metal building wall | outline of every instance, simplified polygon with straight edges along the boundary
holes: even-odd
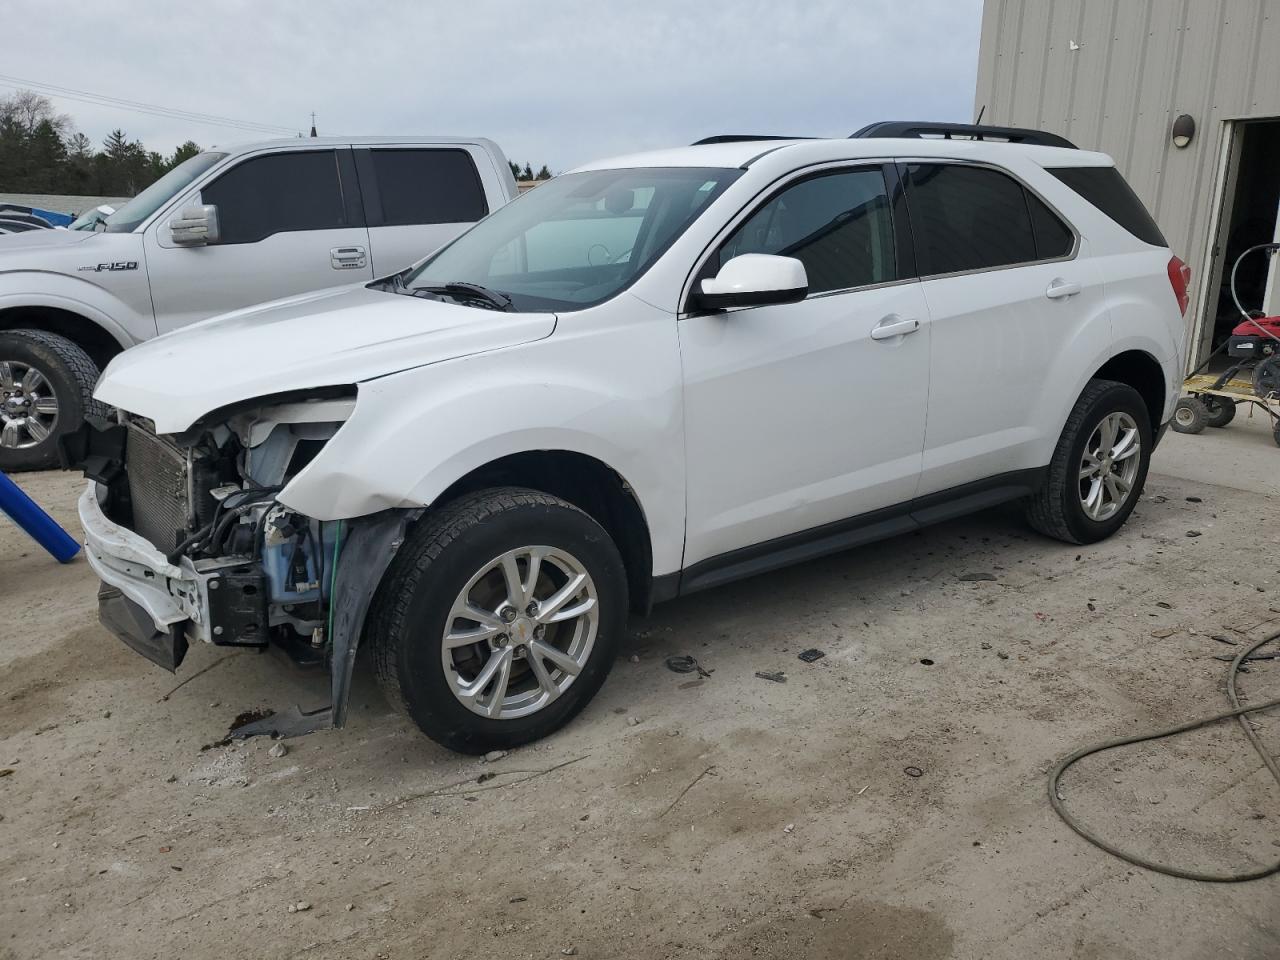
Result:
[[[1280,116],[1280,0],[985,0],[974,115],[985,105],[984,122],[1040,128],[1064,135],[1081,147],[1108,152],[1155,217],[1176,252],[1191,264],[1196,279],[1205,277],[1208,240],[1221,186],[1216,183],[1228,120]],[[1174,148],[1169,137],[1173,119],[1184,112],[1196,119],[1196,136],[1186,149]],[[1199,303],[1193,300],[1188,318],[1199,316]]]

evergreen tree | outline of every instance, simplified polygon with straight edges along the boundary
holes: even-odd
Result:
[[[551,179],[553,175],[545,164],[543,164],[536,175],[536,179],[540,181]]]

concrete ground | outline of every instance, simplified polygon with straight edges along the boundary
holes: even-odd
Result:
[[[6,524],[0,535],[0,958],[61,957],[550,958],[554,957],[969,958],[1274,958],[1280,955],[1280,877],[1237,886],[1189,883],[1133,868],[1084,843],[1048,807],[1045,773],[1074,747],[1225,709],[1223,655],[1280,628],[1280,451],[1257,419],[1194,437],[1171,435],[1157,454],[1144,500],[1120,536],[1092,548],[1069,547],[1030,534],[1014,508],[1001,510],[668,604],[636,623],[604,691],[568,730],[490,764],[453,755],[427,741],[387,708],[362,665],[349,727],[290,741],[285,757],[271,757],[269,740],[216,746],[241,711],[321,701],[323,681],[299,675],[274,658],[220,648],[194,648],[176,678],[139,659],[95,623],[94,579],[83,561],[59,568]],[[1119,843],[1178,864],[1223,869],[1280,859],[1280,795],[1236,726],[1225,725],[1088,759],[1063,779],[1069,807]],[[68,526],[81,481],[59,473],[19,479]],[[1280,695],[1280,666],[1263,661],[1241,680],[1254,702]],[[669,672],[663,658],[690,652],[712,671],[709,680]],[[1271,750],[1280,749],[1280,716],[1255,719]],[[757,678],[756,671],[785,671],[785,684]],[[814,646],[827,655],[811,664],[796,655]]]

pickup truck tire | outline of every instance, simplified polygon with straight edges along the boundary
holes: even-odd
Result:
[[[1045,482],[1027,504],[1027,518],[1033,528],[1050,537],[1074,544],[1095,543],[1112,535],[1123,525],[1140,498],[1148,469],[1153,437],[1147,408],[1141,395],[1129,385],[1107,380],[1090,380],[1070,413],[1052,457]]]
[[[0,471],[10,472],[51,468],[58,465],[58,436],[78,429],[87,414],[105,415],[108,409],[91,397],[99,376],[98,367],[84,350],[67,338],[40,330],[16,329],[0,331]]]
[[[619,552],[606,531],[587,514],[564,500],[533,490],[505,486],[466,495],[427,515],[411,532],[375,595],[367,633],[379,683],[390,701],[434,741],[468,755],[508,749],[542,738],[569,722],[596,694],[611,669],[625,625],[628,604],[626,575]]]

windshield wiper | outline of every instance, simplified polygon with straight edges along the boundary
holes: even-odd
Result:
[[[508,312],[514,311],[514,306],[510,296],[500,291],[495,291],[478,284],[458,281],[436,286],[425,286],[412,288],[415,295],[420,291],[430,294],[450,296],[454,299],[476,300],[489,304],[492,309]]]

